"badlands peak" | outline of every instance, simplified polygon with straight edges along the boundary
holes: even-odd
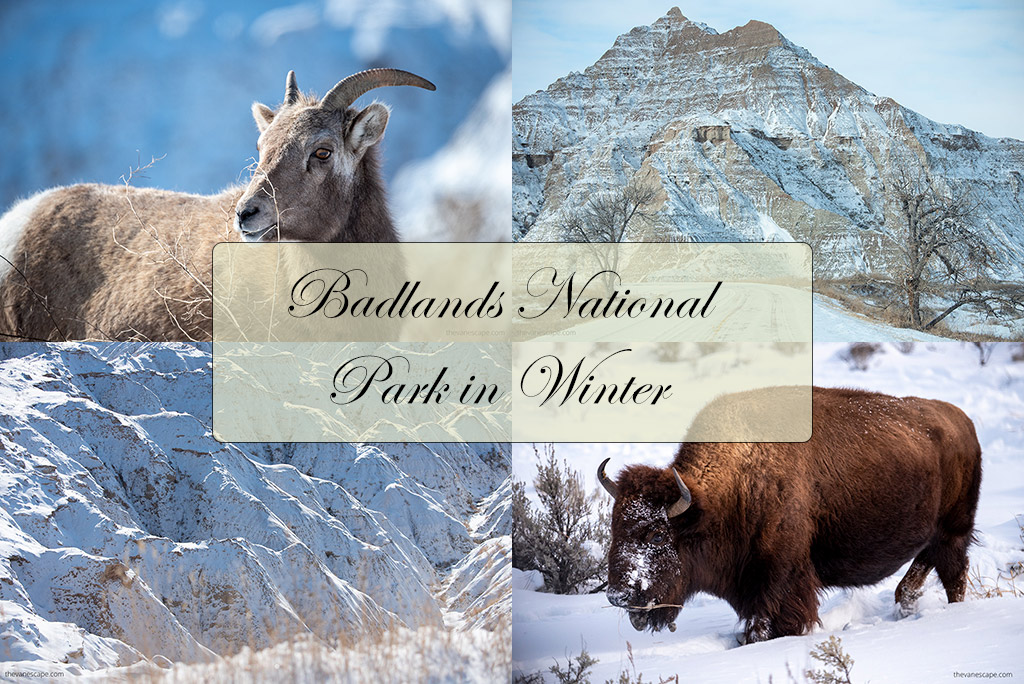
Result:
[[[663,199],[661,217],[687,238],[704,241],[791,240],[810,242],[815,248],[816,276],[843,278],[865,273],[886,273],[899,266],[899,216],[889,191],[905,168],[922,167],[940,187],[963,188],[979,200],[976,221],[996,257],[990,276],[1015,281],[1024,276],[1024,198],[1021,170],[1024,142],[1008,139],[996,140],[957,125],[942,124],[870,92],[831,69],[766,22],[753,20],[723,33],[689,20],[676,7],[652,24],[625,32],[593,65],[560,78],[544,90],[527,96],[513,106],[513,214],[519,240],[559,240],[568,212],[585,205],[595,193],[617,187],[637,173],[653,182]]]
[[[601,76],[602,66],[625,66],[630,73],[671,73],[679,69],[693,67],[683,62],[706,59],[753,65],[802,62],[813,68],[829,69],[805,49],[791,42],[771,24],[753,19],[724,33],[719,33],[708,25],[687,19],[677,7],[673,7],[667,14],[648,26],[638,26],[618,37],[613,44],[592,67],[583,71],[584,75]]]

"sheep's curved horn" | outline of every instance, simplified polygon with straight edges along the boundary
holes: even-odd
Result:
[[[289,105],[298,102],[300,96],[300,92],[298,88],[295,73],[292,69],[288,73],[286,81],[286,90],[283,103]]]
[[[671,506],[667,510],[667,514],[669,518],[675,517],[682,514],[689,508],[691,501],[691,495],[689,490],[683,481],[676,469],[672,467],[673,474],[680,491],[680,498]]]
[[[618,497],[619,490],[617,484],[605,474],[605,467],[611,458],[606,458],[600,465],[597,472],[599,481],[600,483],[614,499]]]
[[[387,68],[375,68],[356,73],[347,77],[334,86],[321,100],[320,107],[324,109],[345,109],[349,106],[359,97],[370,90],[378,87],[407,85],[419,87],[432,91],[436,90],[434,84],[414,74],[403,70]]]

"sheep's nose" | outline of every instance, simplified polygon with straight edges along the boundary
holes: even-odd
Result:
[[[255,215],[260,211],[258,206],[247,206],[235,211],[240,225],[244,223],[248,219]]]

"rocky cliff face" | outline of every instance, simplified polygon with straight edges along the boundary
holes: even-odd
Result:
[[[923,166],[943,185],[968,188],[979,202],[978,225],[1002,258],[998,277],[1021,279],[1024,249],[1024,141],[990,138],[960,126],[937,123],[851,82],[784,37],[770,25],[755,21],[722,34],[687,19],[675,8],[651,26],[638,27],[620,37],[600,59],[582,73],[573,72],[516,104],[513,109],[514,220],[521,240],[557,239],[563,208],[581,206],[594,191],[619,185],[635,172],[651,178],[661,191],[658,203],[679,231],[700,240],[808,240],[816,249],[817,271],[834,277],[884,268],[893,255],[893,215],[886,191],[901,167]]]
[[[0,344],[0,660],[33,661],[45,668],[63,662],[69,672],[123,665],[160,655],[174,661],[205,661],[249,647],[258,650],[300,635],[333,644],[340,637],[351,643],[394,629],[493,631],[508,622],[508,445],[440,445],[222,444],[211,437],[210,347],[185,345]]]

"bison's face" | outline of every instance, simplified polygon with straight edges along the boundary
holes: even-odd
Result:
[[[637,630],[650,629],[656,632],[673,622],[679,611],[683,588],[680,560],[665,508],[641,496],[618,499],[613,510],[613,528],[609,562],[609,578],[607,597],[611,604],[628,610],[632,626]]]
[[[674,630],[674,621],[688,592],[674,522],[690,505],[690,494],[675,471],[638,466],[627,469],[616,483],[606,477],[603,463],[598,473],[602,483],[615,498],[612,514],[612,537],[609,557],[608,600],[613,605],[627,610],[634,629],[658,631],[667,626]]]

